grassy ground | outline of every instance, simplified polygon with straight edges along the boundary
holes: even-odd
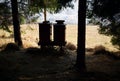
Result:
[[[76,53],[77,52],[66,49],[63,49],[66,51],[62,52],[51,49],[49,49],[42,51],[40,49],[36,48],[29,48],[29,49],[17,51],[15,52],[8,51],[0,52],[0,64],[2,64],[2,66],[0,66],[0,72],[1,70],[0,76],[1,74],[0,79],[2,81],[62,81],[60,80],[65,81],[118,81],[120,80],[119,76],[120,70],[120,59],[115,59],[112,57],[105,54],[100,54],[96,55],[95,56],[93,51],[86,51],[86,59],[87,73],[83,74],[76,70],[75,70],[74,66],[76,59]]]
[[[38,25],[33,25],[25,26],[27,25],[22,25],[22,31],[21,29],[22,34],[22,38],[24,46],[26,48],[27,48],[29,49],[24,49],[18,50],[14,52],[14,50],[10,49],[12,50],[1,51],[0,54],[0,65],[1,63],[0,70],[0,81],[14,81],[14,79],[18,81],[118,81],[120,80],[119,76],[120,70],[120,61],[119,57],[117,60],[115,57],[111,56],[112,53],[104,51],[105,50],[100,51],[99,50],[103,49],[103,47],[98,47],[100,46],[98,45],[103,45],[108,49],[111,51],[116,50],[110,43],[110,37],[108,37],[101,35],[97,33],[97,26],[87,26],[86,33],[86,48],[87,46],[86,55],[86,61],[87,71],[89,71],[85,74],[81,74],[73,68],[76,61],[76,50],[69,50],[65,48],[64,47],[64,52],[60,52],[59,49],[56,48],[55,50],[51,48],[50,49],[46,49],[43,51],[37,48],[38,46],[37,44],[39,40],[38,31]],[[69,42],[74,43],[72,44],[77,45],[77,26],[73,25],[67,25],[66,32],[66,41]],[[6,33],[5,31],[0,30],[0,46],[2,49],[2,45],[3,45],[9,42],[13,42],[13,34]],[[96,50],[97,50],[100,52],[96,52],[98,54],[95,54],[95,49]],[[92,49],[96,46],[98,46],[94,49]],[[31,47],[33,48],[29,48],[27,47]]]

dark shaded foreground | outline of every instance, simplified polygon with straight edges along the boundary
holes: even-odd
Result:
[[[0,52],[0,62],[1,66],[0,67],[1,72],[0,75],[0,81],[119,81],[120,79],[120,61],[119,59],[115,59],[112,57],[104,54],[100,54],[96,55],[92,53],[94,53],[93,50],[89,51],[91,50],[86,51],[86,58],[87,72],[83,74],[81,74],[76,70],[75,70],[74,66],[76,59],[76,51],[73,51],[65,49],[64,52],[61,52],[57,50],[53,50],[52,48],[41,51],[40,49],[36,48],[30,48],[26,50],[21,50],[13,52],[7,51]]]

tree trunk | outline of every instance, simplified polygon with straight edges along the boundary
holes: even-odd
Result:
[[[47,6],[46,8],[47,4],[47,0],[44,0],[44,20],[46,23],[47,19],[47,8],[46,10]]]
[[[44,7],[44,21],[47,21],[47,16],[46,7]]]
[[[85,72],[86,71],[85,58],[85,37],[86,39],[85,35],[86,31],[86,26],[85,28],[86,24],[85,21],[86,23],[86,0],[79,0],[79,4],[78,17],[78,37],[77,44],[78,42],[77,46],[78,44],[77,53],[77,57],[76,64],[75,65],[77,69],[81,72]]]
[[[20,27],[19,18],[18,9],[18,5],[17,0],[11,0],[12,10],[13,23],[14,33],[14,39],[15,43],[19,46],[22,46],[22,42],[21,38]]]

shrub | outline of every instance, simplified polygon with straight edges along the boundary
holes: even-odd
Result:
[[[94,54],[102,54],[106,53],[106,48],[104,46],[100,45],[99,46],[95,46],[94,49]]]
[[[6,51],[13,51],[11,52],[18,51],[20,50],[19,46],[14,43],[8,43],[3,50],[4,51],[8,52]]]
[[[76,50],[77,48],[75,45],[70,42],[68,42],[65,47],[70,50]]]

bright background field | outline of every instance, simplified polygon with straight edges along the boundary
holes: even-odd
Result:
[[[94,48],[95,46],[102,45],[106,47],[107,48],[112,51],[115,50],[116,50],[112,45],[110,42],[110,40],[111,38],[107,36],[99,34],[98,31],[98,26],[88,25],[87,24],[86,31],[86,48]],[[26,25],[21,25],[21,28],[22,40],[25,48],[30,47],[37,47],[38,45],[39,37],[38,24],[30,24]],[[70,42],[77,46],[77,25],[66,25],[66,41],[69,42]],[[9,33],[5,31],[1,30],[0,31],[0,46],[4,45],[5,44],[10,42],[14,42],[13,35],[13,33]],[[12,31],[12,26],[11,29]]]

